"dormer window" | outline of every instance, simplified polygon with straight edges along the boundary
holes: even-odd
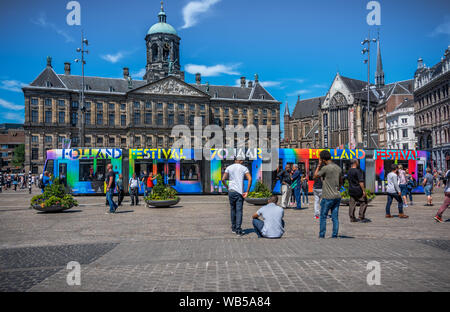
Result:
[[[90,85],[86,84],[85,86],[85,90],[91,90],[91,89]]]
[[[115,91],[114,87],[110,86],[109,88],[109,92],[115,92]]]
[[[234,92],[232,96],[234,100],[235,98],[236,100],[236,94]]]
[[[265,96],[263,95],[261,95],[261,99],[264,100],[265,98]]]
[[[218,92],[215,92],[214,95],[215,98],[218,98]]]
[[[51,82],[50,81],[46,81],[46,87],[50,87],[49,88],[53,86]]]

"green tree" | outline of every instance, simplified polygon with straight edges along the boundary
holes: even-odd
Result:
[[[25,146],[24,144],[20,144],[14,149],[12,163],[14,167],[23,167],[23,165],[25,161]]]

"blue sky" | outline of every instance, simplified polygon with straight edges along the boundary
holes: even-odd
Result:
[[[305,98],[324,95],[338,70],[345,77],[367,80],[367,68],[363,63],[360,42],[366,37],[369,30],[375,35],[380,30],[384,69],[387,82],[409,79],[413,77],[418,58],[422,57],[427,65],[433,65],[439,61],[450,41],[450,2],[439,0],[381,0],[381,26],[368,26],[366,22],[368,0],[319,0],[311,1],[289,0],[167,0],[164,5],[168,22],[176,28],[181,39],[181,61],[188,82],[194,82],[194,73],[200,68],[203,73],[203,83],[234,85],[241,75],[251,80],[256,72],[268,90],[281,102],[288,101],[292,113],[298,94]],[[146,59],[144,39],[147,31],[156,21],[160,6],[160,0],[94,0],[81,0],[81,26],[69,26],[66,22],[68,0],[33,0],[0,1],[0,34],[2,41],[0,52],[0,122],[23,122],[24,102],[21,86],[30,83],[44,69],[47,55],[53,56],[53,67],[57,73],[63,73],[64,62],[73,60],[78,57],[76,50],[79,44],[82,28],[90,42],[86,75],[121,78],[123,66],[129,67],[136,80],[144,67]],[[80,65],[72,63],[72,74],[81,74]],[[375,61],[376,48],[371,55]]]

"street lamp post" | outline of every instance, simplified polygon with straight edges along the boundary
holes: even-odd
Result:
[[[79,110],[81,111],[81,116],[80,137],[80,146],[85,148],[85,111],[86,113],[85,100],[84,93],[85,89],[85,85],[84,66],[86,63],[84,55],[89,53],[89,51],[85,49],[85,46],[88,46],[88,40],[84,38],[84,35],[82,31],[81,40],[81,48],[77,48],[77,52],[81,53],[81,58],[82,76],[81,97],[81,102]],[[80,62],[80,60],[76,58],[75,62]]]
[[[369,29],[368,36],[365,40],[361,42],[361,46],[367,44],[367,48],[363,48],[362,53],[363,55],[367,53],[367,60],[364,60],[364,63],[367,64],[368,68],[367,92],[367,143],[367,147],[369,147],[369,142],[371,133],[370,120],[370,53],[371,49],[370,46],[371,42],[377,42],[377,39],[370,39],[370,31]]]

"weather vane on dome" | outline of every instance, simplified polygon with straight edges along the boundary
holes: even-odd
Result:
[[[163,5],[163,1],[161,1],[161,11],[164,11]]]

